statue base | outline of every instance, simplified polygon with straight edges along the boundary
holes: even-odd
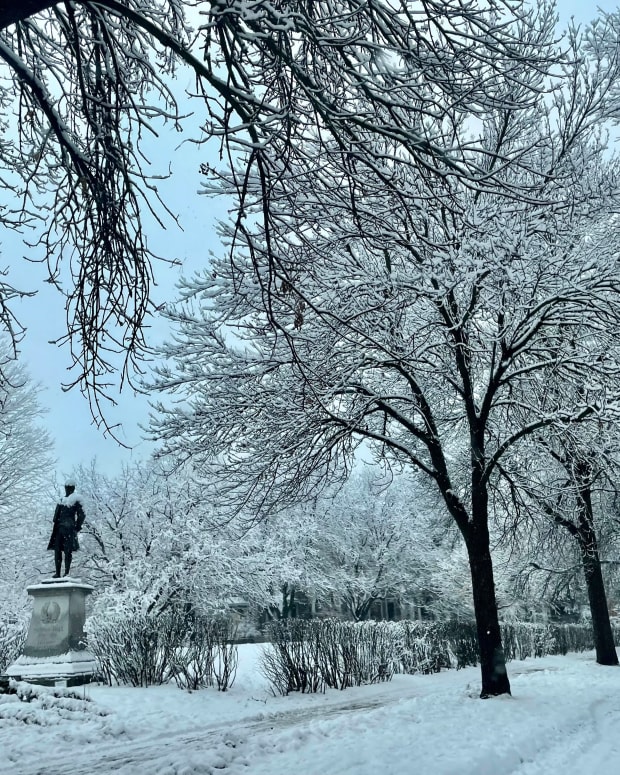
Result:
[[[61,579],[50,579],[28,587],[27,591],[34,599],[34,606],[26,641],[20,656],[5,672],[6,677],[49,686],[74,686],[90,682],[97,671],[96,659],[85,647],[84,627],[85,617],[85,597],[95,589],[77,578],[65,577]]]

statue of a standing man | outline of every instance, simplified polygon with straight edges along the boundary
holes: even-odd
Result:
[[[64,552],[65,568],[64,577],[69,575],[73,551],[79,550],[78,534],[85,519],[85,515],[78,495],[75,491],[75,482],[67,481],[65,485],[65,497],[61,498],[56,507],[53,519],[53,529],[47,549],[55,551],[55,573],[53,578],[59,578],[61,574],[62,558]]]

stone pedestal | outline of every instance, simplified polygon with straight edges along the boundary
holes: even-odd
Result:
[[[34,606],[27,637],[21,656],[6,671],[6,676],[38,684],[64,686],[78,685],[89,682],[98,669],[93,655],[84,648],[85,597],[93,591],[92,586],[70,577],[60,579],[51,579],[27,588],[28,593],[34,597]]]

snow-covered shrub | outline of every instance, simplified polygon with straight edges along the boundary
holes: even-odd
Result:
[[[564,655],[569,652],[579,652],[594,649],[594,642],[592,629],[590,625],[572,624],[542,623],[517,622],[502,624],[502,639],[507,660],[522,659],[529,657],[540,657],[550,654],[559,654]],[[618,633],[614,633],[617,641]]]
[[[408,674],[439,672],[443,668],[455,667],[459,669],[466,666],[477,664],[478,651],[475,626],[469,622],[451,621],[445,622],[409,621],[404,620],[393,624],[394,637],[398,638],[398,654],[396,671]]]
[[[212,622],[201,617],[192,617],[191,623],[186,620],[188,627],[184,644],[175,653],[171,671],[174,679],[178,686],[184,689],[195,690],[213,685],[213,674],[215,654],[215,628]]]
[[[262,672],[270,683],[275,694],[286,695],[292,692],[313,693],[324,690],[324,683],[319,666],[317,628],[314,623],[318,620],[282,620],[270,624],[266,630],[272,642],[264,647],[261,665]]]
[[[16,614],[10,614],[5,611],[1,612],[0,617],[0,673],[2,673],[11,663],[15,661],[20,654],[27,635],[28,623],[28,614],[25,609]]]
[[[476,626],[474,622],[466,621],[450,621],[441,624],[433,636],[435,650],[449,654],[449,660],[442,660],[441,667],[455,667],[459,669],[478,664],[479,651]]]
[[[581,652],[594,649],[594,637],[591,625],[571,624],[553,625],[554,636],[556,645],[556,653],[564,655],[569,652]],[[614,632],[614,640],[616,644],[620,643],[620,628],[613,628]]]
[[[318,659],[318,665],[321,676],[326,686],[330,688],[343,689],[355,684],[362,683],[359,675],[357,651],[359,647],[360,639],[359,629],[350,623],[336,620],[316,620],[309,625],[317,642],[316,652]]]
[[[530,657],[540,657],[550,654],[558,653],[558,645],[555,635],[556,626],[549,624],[526,623],[507,623],[502,625],[502,639],[506,660],[523,659]]]
[[[109,711],[102,708],[81,692],[64,688],[44,687],[10,679],[7,692],[0,704],[0,724],[7,723],[14,725],[17,721],[23,725],[53,727],[70,720],[71,723],[88,723],[109,716]]]
[[[173,680],[182,688],[193,689],[216,685],[219,691],[226,691],[233,684],[237,663],[237,647],[232,643],[236,627],[227,619],[212,620],[194,612],[189,613],[181,607],[174,607],[158,613],[140,611],[136,606],[107,611],[102,607],[87,622],[89,648],[97,658],[103,679],[110,685],[114,683],[141,686],[166,683]]]
[[[216,621],[213,627],[214,637],[214,657],[212,665],[212,675],[218,690],[224,692],[234,684],[238,663],[238,648],[233,642],[236,632],[236,625],[227,619]]]
[[[324,620],[319,623],[319,654],[323,659],[324,680],[327,686],[334,688],[344,688],[354,685],[360,685],[390,680],[394,672],[395,664],[398,657],[398,641],[394,636],[395,623],[370,621],[362,622],[345,622],[338,620]],[[331,630],[333,643],[331,650],[327,650],[324,644]]]
[[[103,678],[110,684],[114,683],[144,686],[166,683],[173,677],[175,661],[178,653],[184,645],[185,627],[183,619],[175,610],[156,615],[140,612],[117,613],[105,617],[91,617],[88,624],[88,646],[98,659]]]
[[[398,623],[403,629],[404,641],[401,659],[401,668],[404,673],[427,672],[450,667],[460,668],[478,665],[479,656],[475,622],[454,621],[435,624],[427,622],[402,622]],[[591,628],[583,625],[562,625],[546,623],[510,622],[501,624],[502,642],[506,660],[523,659],[530,657],[541,657],[550,654],[565,654],[569,651],[582,651],[594,648]]]
[[[343,689],[351,686],[390,680],[393,674],[398,651],[398,639],[393,635],[394,624],[385,622],[367,622],[357,623],[331,619],[313,620],[286,620],[272,623],[269,628],[271,643],[264,648],[262,668],[276,694],[287,694],[294,691],[305,692],[323,691],[325,687]]]
[[[176,652],[172,666],[172,676],[180,688],[194,690],[215,685],[219,691],[225,691],[233,685],[238,662],[238,650],[234,642],[236,634],[236,625],[228,619],[213,620],[199,615],[193,614],[185,619],[186,630],[183,645]]]
[[[409,674],[439,672],[442,668],[450,667],[454,660],[458,667],[466,665],[470,647],[469,640],[470,634],[464,627],[454,631],[452,639],[446,635],[446,629],[451,625],[417,621],[401,621],[396,624],[395,635],[400,638],[397,671]]]
[[[356,629],[360,636],[359,644],[357,650],[357,665],[356,678],[360,684],[381,682],[391,680],[394,673],[398,655],[398,644],[393,635],[395,623],[391,622],[366,622],[357,624]]]
[[[542,626],[533,632],[533,649],[534,657],[542,657],[551,654],[557,654],[557,644],[554,635],[553,628],[547,625],[548,626]]]
[[[414,673],[435,672],[450,665],[450,653],[458,648],[458,638],[454,640],[451,650],[443,625],[419,622],[351,622],[329,619],[316,620],[288,620],[272,623],[269,628],[271,644],[265,648],[262,667],[276,694],[286,694],[293,691],[308,692],[322,691],[325,687],[343,689],[352,686],[390,680],[395,672]]]

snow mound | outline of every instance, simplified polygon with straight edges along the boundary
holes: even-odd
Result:
[[[90,698],[80,697],[79,693],[71,690],[38,686],[23,682],[10,680],[9,685],[9,693],[0,695],[0,722],[31,724],[42,726],[54,726],[66,721],[82,723],[100,719],[109,715],[108,711],[99,707]]]

